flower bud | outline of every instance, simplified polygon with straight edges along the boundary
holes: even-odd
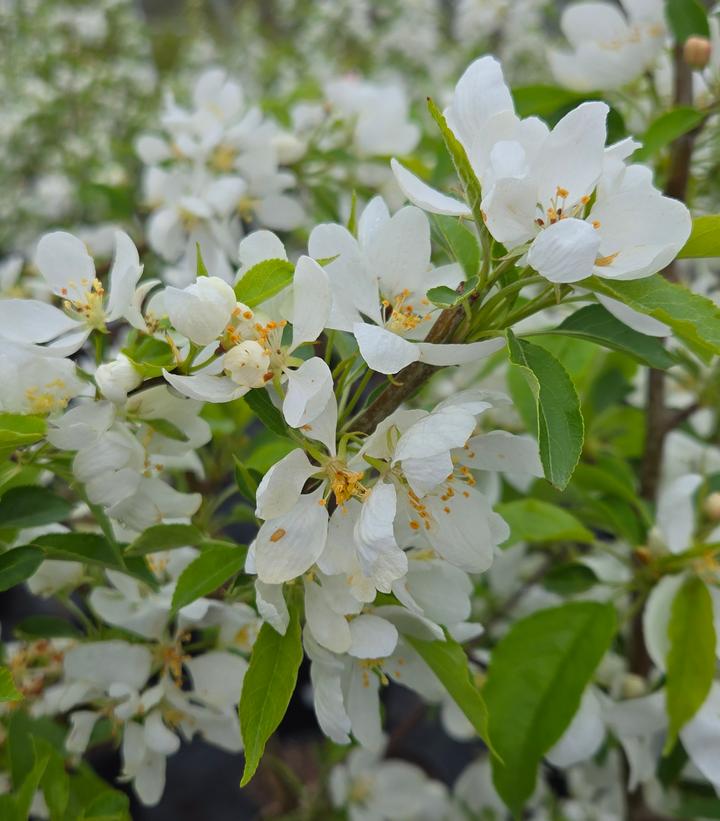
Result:
[[[648,692],[645,680],[639,675],[631,673],[627,673],[622,677],[621,691],[623,698],[636,698],[644,695]]]
[[[95,381],[98,388],[105,397],[118,404],[124,403],[127,399],[127,392],[142,384],[142,378],[133,365],[126,357],[120,354],[115,361],[100,365],[95,372]]]
[[[291,133],[284,132],[273,136],[272,143],[277,155],[278,161],[282,164],[291,164],[301,159],[304,155],[307,149],[307,144]]]
[[[715,492],[710,493],[704,501],[703,506],[703,510],[708,519],[715,521],[720,521],[720,492],[715,491]]]
[[[683,50],[683,57],[685,62],[694,69],[702,69],[706,67],[710,59],[712,48],[711,43],[707,38],[700,36],[691,36],[686,40]]]
[[[225,355],[223,361],[224,369],[235,383],[250,388],[258,388],[265,385],[270,359],[270,353],[255,340],[247,340],[231,348]]]

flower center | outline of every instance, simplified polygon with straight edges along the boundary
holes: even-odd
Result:
[[[68,284],[69,288],[63,288],[59,291],[63,299],[63,307],[67,311],[78,316],[91,327],[100,330],[105,330],[105,320],[104,301],[105,293],[104,288],[100,280],[95,277],[92,281],[82,278],[79,286],[71,280]],[[70,296],[71,292],[77,296]]]
[[[409,289],[405,289],[391,301],[383,298],[382,303],[386,317],[386,327],[395,333],[414,329],[422,322],[431,319],[431,313],[418,314],[412,304],[407,303],[410,293]],[[424,307],[429,306],[429,301],[424,298],[420,301]]]
[[[341,507],[350,499],[354,497],[364,501],[370,491],[360,482],[363,476],[363,471],[357,472],[351,471],[343,464],[335,461],[331,461],[327,463],[326,469],[332,494],[333,494],[339,507]]]

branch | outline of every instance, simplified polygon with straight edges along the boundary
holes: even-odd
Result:
[[[348,429],[354,432],[368,434],[373,432],[379,423],[396,410],[420,388],[440,367],[417,362],[408,366],[399,373],[396,382],[391,384],[358,416],[348,425]],[[463,305],[443,310],[427,337],[426,342],[439,343],[449,341],[464,319]]]

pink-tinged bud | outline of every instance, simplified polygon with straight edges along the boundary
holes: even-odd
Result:
[[[715,491],[709,494],[704,502],[703,507],[705,515],[712,521],[720,521],[720,492]]]
[[[711,42],[707,38],[699,36],[691,36],[686,40],[683,50],[683,56],[686,63],[693,68],[698,69],[702,69],[706,67],[710,59],[712,49]]]

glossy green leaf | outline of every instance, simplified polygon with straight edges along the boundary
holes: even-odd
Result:
[[[238,488],[243,496],[254,505],[256,497],[256,493],[259,483],[263,476],[257,471],[249,469],[245,464],[236,457],[233,457],[235,465],[235,478]]]
[[[707,14],[700,2],[696,0],[666,0],[666,15],[669,26],[676,40],[681,44],[692,35],[698,35],[706,38],[710,36]]]
[[[613,605],[592,602],[574,602],[539,611],[515,623],[493,651],[486,684],[483,691],[489,712],[489,731],[498,756],[492,759],[494,785],[502,798],[515,813],[519,813],[534,791],[539,763],[544,755],[560,739],[579,707],[583,693],[600,661],[609,648],[616,630],[616,617]]]
[[[682,584],[673,600],[668,628],[668,635],[670,642],[667,660],[666,703],[669,720],[665,751],[672,749],[680,730],[695,714],[707,697],[714,678],[716,663],[716,639],[711,595],[705,583],[699,577],[690,577]]]
[[[248,392],[243,399],[255,414],[270,431],[281,436],[288,436],[288,428],[281,413],[273,404],[269,397],[268,392],[264,389],[255,389]]]
[[[39,526],[57,522],[64,519],[70,514],[71,506],[68,502],[45,487],[29,485],[10,488],[0,499],[0,527],[9,528],[25,528]]]
[[[443,309],[454,307],[460,304],[468,298],[477,286],[479,281],[479,277],[474,277],[461,284],[459,291],[446,286],[438,286],[427,291],[427,299],[434,305]]]
[[[543,587],[547,590],[561,596],[570,596],[585,592],[593,587],[599,580],[591,568],[584,564],[572,562],[552,566],[543,578]]]
[[[642,145],[635,153],[633,159],[639,161],[645,161],[652,157],[676,139],[695,128],[702,122],[706,115],[694,108],[689,106],[675,108],[660,115],[652,122],[641,139]]]
[[[11,673],[8,668],[0,666],[0,702],[17,701],[23,698],[22,694],[17,690]]]
[[[29,547],[17,547],[0,554],[0,591],[6,590],[24,581],[34,574],[44,559],[43,553],[39,550]]]
[[[502,504],[496,506],[497,512],[503,517],[510,527],[511,532],[507,544],[523,541],[540,543],[544,542],[567,541],[590,543],[594,542],[594,536],[576,517],[564,509],[550,503],[531,498],[527,498]]]
[[[492,739],[488,731],[488,713],[485,701],[479,688],[473,679],[466,654],[462,646],[448,635],[445,641],[429,641],[406,635],[406,639],[432,670],[481,738],[492,748]]]
[[[584,425],[578,396],[572,381],[559,361],[543,347],[518,338],[508,328],[507,335],[510,362],[522,369],[535,399],[537,416],[537,433],[541,459],[547,480],[559,489],[563,489],[569,481],[582,451],[584,431]]]
[[[678,258],[705,258],[720,257],[720,215],[714,214],[695,217],[692,224],[692,230],[688,241],[678,254]]]
[[[126,548],[125,555],[143,555],[188,546],[197,547],[205,540],[201,531],[193,525],[185,524],[159,524],[147,529]]]
[[[667,351],[659,339],[639,333],[617,319],[601,305],[587,305],[565,319],[552,333],[583,339],[613,350],[628,354],[643,364],[659,369],[666,369],[675,364],[675,360]]]
[[[292,282],[295,267],[289,261],[281,259],[269,259],[260,262],[248,269],[234,287],[237,300],[251,308],[255,307],[280,292]]]
[[[176,611],[199,598],[211,593],[243,569],[245,563],[246,551],[243,546],[219,546],[206,549],[186,567],[178,579],[172,599],[172,610]]]
[[[32,640],[40,638],[82,638],[82,632],[71,623],[64,619],[53,616],[39,614],[26,617],[16,624],[14,629],[15,635]]]
[[[209,273],[202,256],[200,244],[199,242],[196,242],[196,278],[204,277],[208,277]]]
[[[245,766],[240,786],[247,784],[254,775],[268,740],[278,727],[286,712],[296,684],[298,672],[303,656],[300,621],[297,602],[293,597],[289,603],[290,620],[285,635],[281,635],[267,623],[263,624],[253,648],[247,672],[244,679],[239,706],[239,714],[245,753]]]
[[[704,353],[708,358],[720,352],[720,309],[711,300],[694,293],[684,286],[667,280],[662,276],[657,274],[650,277],[629,281],[610,280],[593,277],[583,281],[583,286],[622,302],[631,308],[661,321],[670,326],[678,337],[700,353]]]

